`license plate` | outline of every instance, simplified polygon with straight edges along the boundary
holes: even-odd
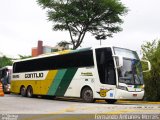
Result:
[[[137,94],[133,94],[133,97],[137,97]]]

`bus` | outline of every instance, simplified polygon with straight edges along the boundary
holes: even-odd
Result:
[[[69,50],[58,52],[53,54],[35,57],[14,62],[13,66],[13,70],[11,86],[11,91],[17,94],[21,94],[22,96],[33,97],[33,95],[42,95],[60,97],[75,97],[82,98],[84,102],[93,102],[96,100],[100,99],[104,100],[109,103],[115,103],[119,99],[142,99],[144,95],[144,85],[141,62],[136,52],[128,49],[118,47],[110,46],[109,47],[85,48],[77,50]],[[150,64],[148,64],[148,65],[150,69]]]
[[[3,88],[4,93],[10,93],[10,89],[11,77],[12,70],[12,66],[5,66],[1,68],[0,69],[0,81],[2,82]]]

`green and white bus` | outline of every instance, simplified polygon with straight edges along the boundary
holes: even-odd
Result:
[[[98,99],[102,99],[109,103],[113,103],[120,99],[142,99],[144,95],[144,85],[142,72],[142,68],[140,60],[136,52],[131,50],[112,46],[113,47],[105,47],[89,48],[74,50],[63,51],[48,55],[40,56],[33,58],[26,59],[14,62],[13,67],[13,71],[11,85],[11,91],[14,93],[20,94],[23,96],[31,97],[34,95],[42,95],[62,97],[77,97],[81,98],[86,102],[93,102]]]

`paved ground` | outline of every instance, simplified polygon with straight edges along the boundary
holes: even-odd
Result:
[[[4,115],[13,114],[27,114],[26,117],[28,118],[28,114],[35,114],[34,117],[32,115],[30,119],[32,119],[37,120],[46,116],[47,113],[47,117],[52,117],[50,116],[54,114],[54,115],[58,116],[58,118],[55,119],[61,120],[61,117],[59,118],[59,114],[60,116],[64,115],[67,120],[75,117],[72,116],[71,118],[70,114],[74,114],[77,116],[79,114],[83,115],[84,118],[88,119],[92,117],[99,118],[98,114],[111,115],[118,115],[127,114],[129,115],[134,114],[138,114],[142,115],[147,114],[155,115],[156,114],[157,115],[152,117],[160,118],[160,103],[158,102],[146,102],[126,101],[120,101],[115,104],[108,104],[105,102],[101,100],[102,101],[96,101],[96,103],[83,103],[81,100],[68,98],[66,99],[58,98],[54,100],[50,99],[38,98],[30,98],[22,97],[19,95],[5,95],[4,97],[0,97],[0,114]],[[12,116],[10,117],[14,117],[16,116]],[[25,118],[24,115],[23,118]],[[25,119],[28,120],[30,120],[29,119]],[[86,114],[91,114],[89,115]]]

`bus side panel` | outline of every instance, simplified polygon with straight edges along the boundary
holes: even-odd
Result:
[[[49,89],[47,95],[55,95],[56,92],[58,88],[60,83],[64,76],[67,70],[68,69],[61,69],[63,70],[58,70],[58,71],[54,79],[51,84]]]
[[[66,91],[64,96],[71,97],[80,97],[81,91],[84,86],[89,86],[93,91],[94,93],[95,79],[94,68],[90,67],[92,68],[79,68],[76,73],[72,80],[71,81],[71,82],[68,87]]]
[[[26,90],[28,86],[31,85],[33,89],[33,94],[42,95],[47,95],[47,93],[49,89],[51,84],[55,77],[57,73],[57,70],[52,70],[50,71],[49,71],[47,75],[44,79],[40,80],[12,80],[11,83],[11,91],[14,93],[20,93],[20,89],[22,85],[25,86]]]
[[[49,95],[48,92],[51,88],[52,83],[53,83],[56,76],[58,72],[58,70],[52,70],[50,71],[49,71],[47,76],[46,79],[41,81],[41,86],[40,84],[41,88],[41,93],[39,94],[44,95]],[[35,93],[35,94],[38,93],[37,89]]]
[[[20,86],[19,88],[20,84],[19,86],[20,82],[18,81],[13,80],[15,81],[13,81],[12,79],[11,84],[11,92],[19,94],[20,92]]]
[[[67,69],[67,70],[59,85],[58,89],[56,91],[55,95],[58,96],[64,96],[65,93],[68,87],[76,72],[78,68],[69,68],[71,69]]]
[[[64,95],[64,94],[66,91],[69,85],[75,74],[77,70],[77,68],[72,68],[68,69],[65,69],[59,70],[56,76],[51,85],[47,94],[48,95],[65,96]]]
[[[40,94],[41,89],[40,91],[41,86],[40,88],[40,82],[42,81],[38,80],[37,81],[33,80],[35,81],[31,80],[12,80],[11,83],[11,92],[16,93],[18,93],[19,95],[21,86],[25,86],[26,90],[29,84],[30,85],[33,87],[34,93],[35,94]]]

